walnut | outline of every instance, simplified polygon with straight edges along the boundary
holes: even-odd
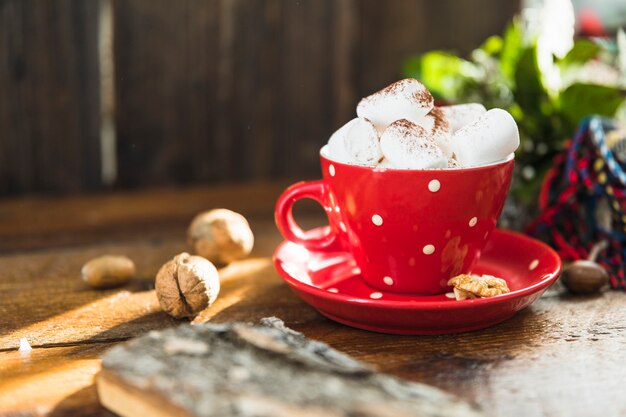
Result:
[[[505,280],[489,275],[484,275],[480,276],[476,275],[461,274],[452,278],[448,281],[448,285],[454,286],[454,293],[457,300],[469,299],[479,297],[490,297],[510,292],[510,291]]]
[[[187,253],[181,253],[163,265],[156,275],[155,289],[160,304],[163,310],[175,318],[192,317],[211,305],[215,301],[220,290],[220,283],[217,269],[211,262],[200,256],[192,256]]]
[[[82,279],[91,287],[97,289],[103,289],[121,286],[125,284],[135,275],[136,271],[135,265],[133,261],[125,256],[111,255],[105,255],[91,260],[84,264],[81,270]]]
[[[456,300],[461,300],[478,298],[478,296],[466,290],[454,287],[453,289],[453,293]]]
[[[227,209],[217,209],[198,214],[190,224],[187,235],[189,244],[197,254],[217,264],[224,265],[246,256],[251,252],[254,241],[254,237],[247,221],[242,215]]]

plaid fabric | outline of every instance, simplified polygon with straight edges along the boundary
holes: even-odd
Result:
[[[609,244],[599,252],[596,262],[604,266],[610,274],[610,283],[612,288],[626,290],[626,281],[624,271],[626,260],[626,164],[625,156],[626,134],[618,129],[613,121],[594,116],[586,119],[582,122],[574,138],[567,143],[566,147],[555,159],[554,164],[544,180],[539,198],[540,215],[525,228],[526,233],[542,239],[555,248],[564,260],[587,259],[594,245],[604,241]]]

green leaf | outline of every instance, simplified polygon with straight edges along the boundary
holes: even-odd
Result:
[[[405,76],[414,77],[421,80],[434,96],[457,102],[460,97],[461,93],[465,87],[471,80],[476,72],[476,69],[472,63],[447,52],[439,51],[433,51],[425,54],[420,57],[415,57],[406,62],[404,69]]]
[[[502,72],[508,81],[512,83],[514,79],[515,70],[518,61],[524,49],[522,38],[521,24],[517,18],[506,28],[503,40],[500,56],[500,66]]]
[[[570,66],[577,65],[581,65],[596,57],[601,50],[601,46],[594,42],[584,39],[580,39],[575,42],[573,47],[564,58],[558,61],[558,64],[563,70]]]
[[[504,43],[503,39],[499,36],[495,35],[489,37],[479,48],[489,55],[491,56],[499,54],[502,50]]]
[[[547,98],[547,94],[541,80],[541,74],[538,65],[535,47],[524,48],[518,60],[513,74],[515,85],[513,92],[516,101],[519,105],[526,116],[541,117],[541,114],[545,114],[544,103]]]
[[[612,117],[626,98],[626,91],[613,87],[590,84],[577,83],[569,86],[560,96],[560,106],[561,112],[572,124],[578,124],[581,119],[589,115],[599,115]]]

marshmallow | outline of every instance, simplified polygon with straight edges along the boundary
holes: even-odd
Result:
[[[449,158],[447,165],[447,168],[452,169],[461,168],[460,164],[458,162],[455,158]]]
[[[440,108],[448,122],[450,127],[450,133],[454,133],[461,128],[472,122],[481,116],[486,113],[486,109],[482,104],[476,103],[467,103],[469,104],[464,104],[440,107]]]
[[[446,168],[448,161],[442,150],[437,146],[434,140],[425,129],[406,119],[402,119],[394,122],[385,130],[380,140],[380,146],[385,157],[395,168],[414,169],[423,169]]]
[[[414,79],[410,78],[398,81],[375,93],[362,99],[357,106],[357,115],[371,121],[379,132],[383,132],[387,126],[397,120],[406,119],[415,122],[427,115],[433,107],[433,97],[423,84]]]
[[[396,167],[388,160],[389,159],[384,158],[376,165],[376,168],[385,169],[392,169]]]
[[[425,129],[433,138],[437,144],[442,150],[447,157],[452,157],[452,152],[450,147],[451,133],[449,124],[445,115],[439,107],[434,107],[429,113],[418,121],[413,122],[417,124]]]
[[[505,110],[495,108],[490,110],[473,122],[460,129],[452,136],[451,145],[452,150],[459,164],[464,167],[476,166],[495,162],[503,159],[516,150],[519,145],[519,134],[517,124],[511,115]]]
[[[360,118],[355,118],[346,124],[333,134],[329,140],[328,156],[332,159],[340,162],[364,165],[375,165],[383,156],[380,147],[378,133],[374,126],[368,120]]]
[[[357,164],[368,165],[374,165],[383,158],[378,133],[376,129],[372,123],[366,119],[358,118],[349,128],[345,137],[345,144],[347,151],[350,156]]]
[[[345,145],[345,138],[347,133],[349,129],[359,118],[355,118],[345,124],[335,132],[331,136],[328,142],[328,148],[327,150],[329,158],[339,162],[348,163],[353,163]]]

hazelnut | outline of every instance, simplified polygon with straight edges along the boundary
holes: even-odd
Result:
[[[81,272],[82,279],[91,287],[97,289],[103,289],[121,286],[127,283],[136,274],[136,269],[133,261],[127,257],[114,255],[107,255],[92,259],[83,265]]]
[[[609,276],[607,272],[602,266],[595,262],[588,260],[579,260],[573,262],[564,269],[561,277],[561,281],[568,290],[575,294],[589,294],[597,292],[609,282]]]
[[[217,264],[224,265],[246,256],[251,252],[254,241],[254,237],[247,221],[242,215],[227,209],[217,209],[198,214],[190,224],[187,235],[189,245],[193,247],[195,253]]]
[[[162,309],[175,318],[192,317],[211,305],[215,301],[220,290],[220,284],[218,272],[212,263],[200,256],[192,256],[187,253],[181,253],[163,265],[156,275],[155,286],[157,296]]]

